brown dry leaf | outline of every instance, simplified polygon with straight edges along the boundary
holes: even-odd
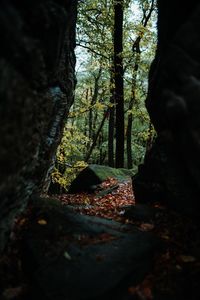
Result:
[[[130,286],[128,289],[128,293],[131,295],[135,295],[137,291],[137,288],[133,286]]]
[[[150,223],[142,223],[140,226],[140,228],[144,231],[149,231],[153,229],[154,229],[154,225]]]
[[[27,222],[27,218],[22,218],[19,222],[20,227],[21,226],[23,225]]]
[[[136,297],[140,300],[152,300],[153,298],[152,289],[151,291],[151,286],[148,286],[146,281],[143,282],[143,283],[135,287],[134,286],[130,286],[128,289],[128,293],[133,296],[138,296]]]
[[[141,300],[152,300],[153,298],[152,292],[150,287],[145,287],[140,291],[138,291],[138,296],[139,296]]]
[[[96,195],[89,195],[86,193],[80,193],[76,195],[62,195],[59,198],[64,205],[69,204],[90,204],[90,207],[78,207],[74,209],[81,214],[93,215],[104,218],[116,220],[120,221],[124,223],[129,223],[131,222],[127,219],[125,222],[123,214],[119,220],[119,214],[120,206],[127,205],[132,205],[135,203],[131,180],[122,183],[113,178],[109,178],[101,184],[101,189],[105,189],[113,186],[117,184],[119,185],[118,189],[111,194],[96,198]]]
[[[40,219],[36,222],[40,225],[47,225],[47,221],[44,219]]]
[[[108,233],[103,233],[98,236],[98,238],[101,239],[99,240],[104,242],[111,241],[117,239],[117,237],[112,235]]]

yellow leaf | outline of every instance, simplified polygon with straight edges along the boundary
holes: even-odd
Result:
[[[40,225],[47,225],[47,221],[45,219],[41,219],[36,222]]]
[[[180,255],[179,257],[181,261],[187,263],[196,261],[196,258],[192,256],[188,255]]]
[[[163,234],[162,236],[161,234],[161,238],[166,239],[164,240],[169,240],[171,238],[167,235]]]
[[[98,102],[94,105],[97,110],[103,110],[105,107],[105,105],[99,102]]]
[[[86,205],[90,204],[90,200],[87,196],[84,200],[83,198],[83,203]]]

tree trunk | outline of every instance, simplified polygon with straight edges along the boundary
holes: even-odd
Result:
[[[85,136],[89,135],[89,126],[88,122],[89,122],[87,118],[85,118],[85,123],[84,134]],[[89,96],[89,90],[87,87],[86,92],[86,94],[85,97],[87,103]],[[87,146],[88,148],[88,145]]]
[[[135,59],[134,63],[132,79],[132,90],[131,99],[129,105],[129,110],[132,110],[136,101],[136,95],[137,79],[137,75],[140,62],[141,54],[140,45],[141,39],[142,41],[143,34],[140,33],[138,37],[135,40],[132,47],[134,59]],[[132,151],[132,132],[133,116],[131,112],[128,116],[128,120],[126,136],[127,148],[127,166],[130,170],[133,166]],[[154,0],[152,0],[151,4],[148,10],[143,9],[143,17],[141,23],[143,27],[143,28],[147,27],[149,21],[151,17],[152,13],[154,9]]]
[[[89,158],[90,159],[92,152],[93,151],[95,147],[99,136],[104,124],[109,112],[107,108],[107,111],[105,111],[103,118],[98,129],[92,144],[88,153],[85,159],[85,162],[88,162]]]
[[[94,134],[93,133],[94,124],[93,123],[93,106],[96,102],[98,97],[99,85],[99,81],[101,76],[102,70],[101,66],[99,69],[99,71],[96,77],[95,76],[94,87],[94,92],[92,96],[91,103],[90,102],[91,107],[89,111],[89,139],[92,139]]]
[[[123,0],[115,0],[114,5],[114,65],[115,93],[116,115],[116,157],[115,166],[118,168],[124,166],[124,99],[123,76],[123,60],[122,56],[123,48]]]
[[[132,133],[133,115],[131,111],[128,116],[127,130],[126,134],[127,150],[127,165],[128,169],[129,169],[133,168],[132,149]],[[137,73],[139,65],[140,59],[140,54],[139,43],[141,42],[138,42],[137,52],[135,54],[135,61],[132,78],[132,89],[131,98],[129,104],[129,109],[130,111],[133,109],[134,105],[136,102],[136,93]]]
[[[132,150],[132,129],[133,117],[131,112],[128,116],[127,133],[126,131],[127,139],[127,165],[128,169],[132,169],[133,167]]]
[[[110,78],[110,102],[112,106],[110,107],[109,112],[109,119],[108,138],[108,164],[110,167],[114,167],[114,135],[115,119],[115,115],[114,96],[114,69],[115,68],[111,67]]]

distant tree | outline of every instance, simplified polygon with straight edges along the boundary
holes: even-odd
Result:
[[[115,0],[114,3],[114,97],[116,108],[116,119],[115,123],[116,131],[116,148],[115,165],[117,168],[124,167],[124,94],[123,71],[123,14],[124,7],[123,9],[124,0]]]
[[[143,156],[153,137],[153,131],[144,104],[147,91],[147,76],[150,63],[153,57],[156,43],[155,37],[156,33],[155,26],[155,9],[148,20],[147,18],[151,5],[156,0],[137,0],[133,1],[127,0],[120,1],[108,0],[97,1],[89,0],[79,2],[79,12],[77,28],[77,87],[75,93],[75,101],[69,115],[67,126],[70,130],[70,138],[65,138],[61,153],[68,143],[80,148],[79,156],[73,155],[73,151],[68,157],[70,165],[74,166],[73,162],[86,160],[90,163],[103,163],[111,166],[135,168],[142,160]],[[84,146],[77,142],[78,134],[85,141]],[[68,171],[72,172],[76,168],[72,168]],[[63,134],[67,136],[67,129]]]
[[[141,42],[143,38],[145,31],[152,14],[155,9],[155,2],[156,1],[153,0],[149,1],[144,1],[141,3],[142,9],[142,17],[140,25],[141,25],[141,30],[139,30],[138,34],[135,39],[132,46],[133,56],[133,69],[132,73],[131,92],[131,97],[128,108],[130,113],[128,115],[127,129],[126,133],[127,151],[127,166],[129,169],[133,168],[132,149],[132,133],[133,115],[131,112],[137,100],[136,100],[137,78],[141,60]]]
[[[114,151],[114,142],[115,124],[115,98],[114,91],[115,93],[114,82],[114,68],[112,64],[110,71],[110,102],[109,119],[108,138],[108,165],[112,167],[116,166],[115,165],[114,156],[115,158]]]

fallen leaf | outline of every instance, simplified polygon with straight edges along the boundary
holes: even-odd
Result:
[[[182,262],[187,263],[193,262],[197,260],[196,259],[194,256],[186,255],[180,255],[179,258]]]
[[[21,226],[23,225],[27,222],[27,218],[22,218],[19,222],[20,227]]]
[[[128,289],[128,293],[131,295],[135,295],[137,291],[137,288],[133,286],[130,286]]]
[[[130,286],[128,289],[128,293],[133,296],[135,296],[138,298],[136,299],[143,300],[151,300],[153,299],[153,295],[152,292],[151,287],[147,286],[143,283],[141,283],[141,284],[135,287],[134,286]]]
[[[153,299],[153,297],[152,292],[150,287],[146,287],[142,288],[142,289],[138,291],[138,296],[139,296],[141,300],[149,300]]]
[[[64,256],[67,260],[71,260],[72,259],[68,252],[66,251],[64,252]]]
[[[161,234],[161,238],[166,239],[164,240],[169,240],[171,238],[167,235],[163,234],[162,236]]]
[[[45,219],[41,219],[36,222],[40,225],[47,225],[47,221]]]
[[[176,269],[178,270],[182,270],[182,267],[180,265],[176,265]]]
[[[140,228],[144,231],[149,231],[153,229],[154,227],[154,225],[149,223],[142,223],[140,226]]]

